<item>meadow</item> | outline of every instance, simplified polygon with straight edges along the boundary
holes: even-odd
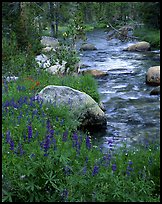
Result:
[[[88,131],[84,132],[78,129],[80,122],[76,115],[66,107],[62,106],[57,107],[55,104],[43,104],[42,101],[35,97],[35,94],[47,85],[51,84],[58,85],[66,85],[87,93],[97,102],[100,100],[95,79],[89,75],[81,76],[61,76],[63,77],[52,76],[44,71],[37,72],[33,71],[21,73],[18,80],[8,82],[3,78],[2,85],[2,202],[89,202],[160,202],[160,154],[159,133],[153,133],[154,140],[150,142],[146,139],[145,143],[128,149],[126,144],[121,148],[116,150],[109,148],[105,153],[101,146],[94,145],[91,139],[93,136]],[[109,145],[113,144],[113,140],[108,140]]]

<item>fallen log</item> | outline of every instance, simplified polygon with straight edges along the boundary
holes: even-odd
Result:
[[[111,25],[111,23],[108,23],[108,25],[120,35],[126,38],[137,39],[139,38],[134,36],[129,36],[126,34],[124,34]]]

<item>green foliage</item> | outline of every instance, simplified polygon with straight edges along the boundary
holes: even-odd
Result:
[[[142,40],[149,42],[153,48],[161,49],[160,48],[160,30],[155,30],[154,28],[154,30],[147,27],[143,27],[143,28],[136,29],[134,32],[134,35],[139,37]]]
[[[150,27],[149,26],[153,29],[160,29],[160,2],[142,2],[142,5],[139,11],[142,18],[142,20],[146,25],[146,26]]]

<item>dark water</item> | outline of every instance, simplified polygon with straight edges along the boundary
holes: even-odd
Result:
[[[83,51],[80,56],[82,63],[88,66],[81,69],[95,69],[108,72],[108,76],[104,76],[103,78],[97,79],[98,83],[98,89],[103,103],[106,109],[107,123],[107,129],[106,131],[93,134],[93,140],[107,148],[110,146],[111,140],[113,140],[113,145],[117,147],[122,145],[123,139],[129,145],[143,142],[145,139],[152,140],[156,137],[160,137],[160,96],[150,95],[150,92],[153,87],[146,85],[145,80],[146,73],[149,67],[158,65],[161,63],[156,58],[157,53],[152,51],[142,52],[127,52],[122,49],[138,41],[122,42],[116,39],[109,41],[106,40],[107,33],[102,30],[97,30],[87,34],[87,42],[93,44],[97,47],[97,51]]]

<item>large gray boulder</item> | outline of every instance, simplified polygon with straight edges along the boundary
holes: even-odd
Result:
[[[48,85],[40,91],[36,97],[43,99],[44,104],[45,103],[50,102],[56,104],[56,106],[64,105],[68,107],[69,105],[69,111],[74,111],[76,115],[76,116],[81,122],[81,127],[85,129],[94,128],[94,129],[98,128],[102,128],[106,129],[106,126],[107,122],[105,114],[101,109],[97,103],[87,94],[83,92],[74,89],[67,86],[62,86]]]
[[[150,85],[157,86],[161,85],[160,84],[160,66],[152,66],[154,67],[150,67],[147,72],[146,75],[146,83]]]
[[[139,42],[128,47],[123,50],[125,51],[146,51],[150,50],[150,43],[143,41],[141,42]]]

